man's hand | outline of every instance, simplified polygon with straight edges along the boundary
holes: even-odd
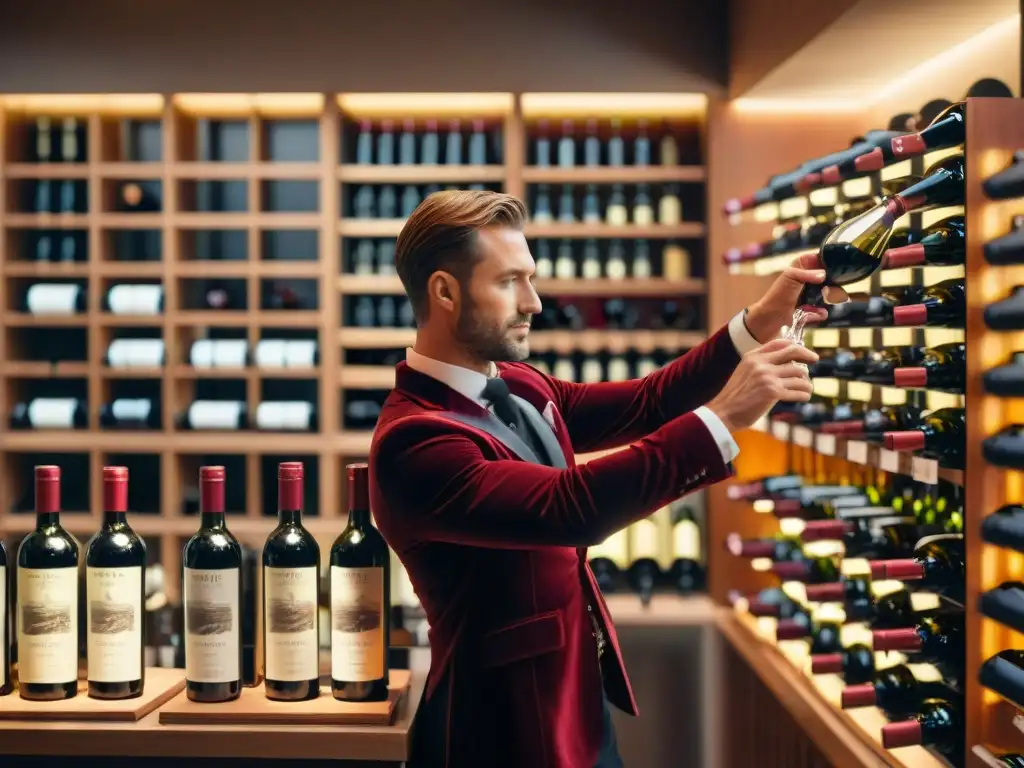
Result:
[[[779,401],[796,402],[808,402],[812,393],[811,382],[803,369],[792,363],[799,362],[811,364],[818,360],[818,354],[789,340],[775,339],[745,355],[724,387],[707,407],[719,417],[731,433],[751,426]]]
[[[808,253],[796,259],[774,282],[763,297],[750,306],[744,320],[750,332],[758,342],[764,343],[778,337],[783,327],[789,324],[805,284],[821,284],[826,276],[817,253]],[[825,300],[832,304],[844,303],[850,298],[842,288],[830,285],[824,289]],[[827,319],[827,311],[819,307],[815,308],[804,305],[804,309],[809,313],[808,323],[816,323]]]

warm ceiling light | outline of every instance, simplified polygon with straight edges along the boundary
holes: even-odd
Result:
[[[164,104],[163,96],[159,94],[21,94],[0,97],[0,106],[8,111],[41,114],[57,115],[61,114],[76,115],[95,113],[146,115],[157,115],[162,112]]]
[[[1018,45],[1021,18],[1019,13],[1015,13],[972,36],[911,68],[884,84],[872,89],[865,103],[871,105],[891,98],[900,91],[905,89],[920,92],[929,79],[940,77],[946,73],[949,67],[959,60],[966,60],[987,49],[999,49],[1006,47],[999,40],[1005,36],[1013,36],[1013,46]]]
[[[854,112],[861,109],[861,105],[852,100],[828,100],[805,98],[790,99],[786,98],[774,98],[740,97],[730,102],[730,107],[738,113],[757,114],[775,114],[784,115],[834,113]]]
[[[520,97],[523,116],[529,118],[578,118],[597,117],[650,118],[699,117],[705,113],[708,100],[706,94],[694,93],[525,93]]]
[[[318,116],[322,111],[324,104],[324,95],[319,93],[256,93],[252,94],[214,93],[186,93],[173,96],[173,104],[183,112],[200,115],[244,117],[254,115],[302,117]]]
[[[509,114],[514,106],[512,93],[346,93],[338,96],[339,109],[348,114],[363,117],[383,117],[410,118],[418,116],[431,117],[445,116],[470,118],[474,117],[503,116]]]

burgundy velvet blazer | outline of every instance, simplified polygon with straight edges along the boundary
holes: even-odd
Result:
[[[565,462],[553,467],[531,461],[529,448],[488,411],[437,380],[399,363],[395,387],[387,399],[375,429],[370,455],[371,505],[378,528],[404,565],[428,618],[432,662],[424,700],[431,698],[442,677],[448,686],[446,767],[520,766],[532,768],[591,768],[602,739],[602,680],[608,700],[629,714],[638,714],[612,622],[586,558],[587,547],[688,493],[732,475],[704,421],[691,412],[720,391],[740,359],[725,326],[705,342],[644,379],[583,385],[556,379],[520,362],[497,365],[512,394],[533,405],[549,446],[556,444]],[[608,644],[599,664],[588,605],[604,627]],[[576,466],[575,454],[628,445],[628,449]],[[487,419],[490,430],[473,425]]]

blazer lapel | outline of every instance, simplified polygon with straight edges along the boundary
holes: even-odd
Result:
[[[534,433],[541,442],[548,456],[551,466],[558,469],[568,468],[564,453],[550,426],[532,404],[518,395],[512,395],[527,420]]]
[[[487,433],[505,445],[525,461],[538,464],[544,464],[528,444],[498,418],[489,412],[484,416],[452,411],[444,411],[437,414],[442,416],[471,426]]]

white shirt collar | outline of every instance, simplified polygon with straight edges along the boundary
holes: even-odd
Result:
[[[413,348],[407,348],[406,355],[406,361],[410,368],[440,381],[474,402],[486,407],[482,398],[482,394],[489,378],[497,376],[497,366],[491,362],[491,371],[489,376],[473,370],[443,362],[418,353]]]

